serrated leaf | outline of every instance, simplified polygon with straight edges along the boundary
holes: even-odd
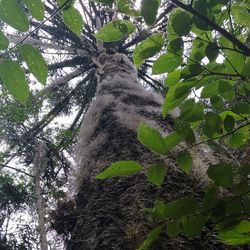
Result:
[[[164,139],[158,131],[152,128],[145,126],[144,124],[140,124],[138,131],[137,137],[140,142],[145,146],[154,152],[161,154],[166,154],[167,152],[167,150]]]
[[[173,133],[169,135],[164,138],[166,149],[168,151],[170,151],[172,149],[181,142],[182,139],[181,138],[178,134],[174,132],[175,133]]]
[[[83,19],[82,16],[79,11],[75,8],[71,6],[64,10],[62,11],[62,15],[64,24],[72,31],[76,34],[79,35],[80,35],[83,29],[84,25]]]
[[[2,31],[0,29],[0,50],[6,50],[8,47],[9,43],[8,39]]]
[[[44,13],[45,9],[43,2],[40,0],[23,0],[25,4],[29,10],[32,16],[36,19],[40,21],[42,21],[44,17]]]
[[[161,186],[164,180],[166,174],[166,170],[164,164],[160,163],[156,163],[149,167],[147,171],[146,172],[147,179],[153,184],[159,187]]]
[[[227,187],[233,184],[233,171],[231,165],[224,163],[218,163],[220,164],[213,165],[208,168],[207,173],[210,179],[212,179],[216,185],[224,187]]]
[[[160,6],[161,0],[142,0],[141,3],[141,15],[144,19],[144,20],[147,25],[151,25],[155,23],[158,10]]]
[[[39,50],[31,45],[27,44],[19,46],[19,50],[21,54],[22,57],[26,63],[30,71],[36,78],[36,79],[44,85],[46,84],[46,81],[48,73],[48,67],[45,60]]]
[[[160,56],[154,63],[152,69],[152,74],[159,74],[172,72],[174,70],[182,63],[182,57],[174,54],[172,53],[168,53]]]
[[[97,174],[96,179],[101,179],[101,180],[113,177],[124,176],[140,172],[142,170],[142,166],[137,162],[135,161],[118,161],[114,163],[113,163],[106,169],[98,175]]]
[[[26,15],[19,5],[16,0],[1,0],[0,3],[0,19],[17,30],[20,31],[24,32],[28,30],[29,28],[29,23],[28,19]]]
[[[138,250],[148,250],[153,243],[154,242],[158,239],[162,230],[162,226],[159,226],[155,228],[150,231],[146,239],[139,248]]]
[[[170,23],[170,25],[172,24],[173,29],[176,34],[180,36],[184,36],[188,35],[191,30],[192,24],[192,20],[190,16],[187,12],[181,11],[183,10],[178,9],[174,14],[173,18],[171,19],[172,23]]]
[[[95,35],[96,38],[103,41],[107,42],[111,42],[118,41],[124,37],[134,32],[135,28],[133,24],[129,21],[125,20],[116,20],[108,23],[98,31]]]
[[[165,204],[165,216],[169,218],[178,218],[185,215],[192,214],[196,211],[198,207],[198,203],[195,197],[188,197],[186,198],[181,199]]]
[[[178,165],[184,172],[188,174],[188,172],[189,174],[192,168],[193,162],[191,154],[187,151],[184,152],[180,153],[177,156],[177,157],[176,161]]]
[[[208,219],[208,218],[202,215],[195,215],[184,218],[181,220],[182,232],[186,235],[190,237],[200,236],[202,230],[204,226]]]
[[[164,41],[163,36],[159,33],[157,33],[152,35],[138,45],[136,47],[133,54],[133,61],[135,65],[137,68],[143,64],[144,60],[155,55],[155,54],[161,50],[164,43]]]
[[[4,60],[0,65],[0,78],[6,88],[13,97],[22,104],[26,106],[26,102],[29,95],[29,90],[27,82],[25,78],[25,75],[23,71],[18,63],[11,60]]]

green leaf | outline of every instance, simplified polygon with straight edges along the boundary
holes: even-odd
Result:
[[[242,115],[246,114],[250,114],[250,105],[247,103],[243,102],[239,102],[235,104],[232,110],[237,114],[242,114]]]
[[[205,50],[206,55],[208,58],[210,62],[216,60],[219,54],[219,52],[218,47],[216,43],[210,43],[206,48],[206,52]]]
[[[184,234],[190,237],[200,236],[202,229],[206,222],[207,222],[208,218],[202,215],[195,215],[184,218],[181,221],[182,230]]]
[[[218,201],[219,187],[213,184],[209,185],[211,186],[206,187],[205,192],[205,194],[202,201],[202,208],[205,213],[212,209],[215,206]]]
[[[234,89],[230,81],[223,80],[219,80],[218,89],[219,92],[222,97],[227,100],[232,100],[234,97]]]
[[[216,82],[213,82],[209,84],[204,87],[201,93],[201,98],[209,98],[215,95],[218,95],[218,89],[219,81],[214,81]]]
[[[95,35],[96,38],[105,42],[111,42],[118,41],[124,37],[134,32],[135,28],[132,22],[125,20],[116,20],[108,23],[98,31]]]
[[[229,145],[235,148],[238,148],[246,144],[247,143],[247,139],[243,133],[237,132],[239,133],[235,133],[229,137]]]
[[[135,65],[137,68],[143,64],[144,60],[155,55],[155,54],[161,50],[164,43],[164,41],[163,36],[159,33],[157,33],[152,35],[145,40],[143,41],[137,46],[136,47],[133,54],[133,61]]]
[[[206,115],[205,120],[205,124],[203,126],[203,133],[209,137],[210,138],[211,138],[215,135],[213,134],[221,134],[223,132],[222,127],[222,121],[221,117],[217,114],[212,112],[207,112]]]
[[[245,61],[245,63],[243,69],[241,73],[242,75],[248,78],[250,78],[250,69],[249,71],[250,65],[250,57],[247,57]]]
[[[165,84],[169,86],[169,87],[173,86],[180,81],[181,71],[182,70],[176,70],[168,74],[166,80],[165,79]]]
[[[145,146],[154,152],[161,154],[166,154],[167,152],[167,150],[164,139],[158,131],[152,128],[145,126],[144,124],[140,124],[138,131],[137,137],[140,142]]]
[[[178,218],[185,215],[192,214],[196,211],[198,207],[198,203],[196,199],[197,198],[191,197],[187,197],[189,198],[185,198],[174,201],[169,203],[165,205],[165,216],[169,218]]]
[[[204,119],[204,107],[203,103],[199,102],[195,102],[194,99],[187,99],[181,106],[181,113],[179,117],[181,119],[188,122],[194,122],[199,121]]]
[[[242,71],[244,67],[244,61],[245,63],[244,56],[242,54],[235,51],[231,51],[231,50],[226,53],[227,56],[225,60],[224,61],[224,65],[226,66],[225,73],[229,74],[230,73],[235,74],[233,73],[238,73],[242,72]]]
[[[9,43],[8,39],[0,29],[0,50],[6,50],[8,47]]]
[[[22,57],[27,64],[28,67],[30,71],[36,78],[36,79],[44,85],[46,84],[46,81],[48,73],[48,67],[45,60],[39,50],[35,48],[32,45],[26,44],[24,45],[19,46],[19,50],[21,54]]]
[[[181,57],[183,53],[184,45],[183,39],[179,37],[175,39],[174,39],[168,43],[167,49],[168,53],[172,53]]]
[[[159,200],[155,200],[154,205],[154,210],[153,208],[154,214],[155,215],[160,219],[165,219],[165,203]]]
[[[188,172],[189,174],[192,168],[193,162],[191,154],[187,151],[184,152],[180,153],[177,156],[177,157],[176,161],[178,165],[184,172],[188,174]]]
[[[181,138],[178,134],[174,132],[175,133],[173,133],[169,135],[164,138],[166,149],[168,151],[169,151],[181,142],[182,139]]]
[[[182,231],[179,219],[175,219],[177,220],[174,220],[170,222],[167,223],[167,233],[169,237],[175,237],[179,235]]]
[[[235,125],[235,121],[233,116],[229,115],[226,115],[226,116],[223,122],[225,130],[228,132],[232,131]]]
[[[250,229],[250,222],[248,221],[242,221],[232,226],[222,230],[218,231],[218,239],[222,241],[224,244],[231,245],[246,245],[250,244],[250,235],[249,237]]]
[[[142,166],[137,162],[135,161],[118,161],[114,163],[113,163],[106,169],[98,175],[97,174],[96,179],[101,179],[101,180],[113,177],[124,176],[140,172],[142,170]]]
[[[142,0],[141,3],[141,15],[144,19],[144,20],[147,25],[151,25],[155,23],[158,10],[160,6],[161,0]]]
[[[210,179],[212,179],[216,185],[224,187],[227,187],[233,184],[233,172],[232,168],[229,164],[223,163],[218,163],[220,164],[213,165],[208,168],[207,173]]]
[[[164,180],[166,174],[166,170],[164,164],[160,163],[156,163],[149,167],[149,168],[146,173],[148,180],[153,184],[159,187],[161,186]]]
[[[160,56],[154,63],[152,69],[152,73],[155,74],[160,74],[168,72],[168,73],[171,72],[177,68],[182,62],[182,57],[179,56],[172,53],[168,53]]]
[[[23,0],[25,4],[29,10],[32,16],[36,19],[40,21],[42,21],[44,17],[44,13],[45,9],[43,2],[40,0]]]
[[[187,12],[181,11],[183,10],[178,9],[174,14],[173,18],[171,19],[172,23],[170,23],[170,25],[172,24],[173,29],[176,34],[180,36],[184,36],[188,35],[191,30],[192,25],[192,21],[190,16]]]
[[[24,32],[28,30],[29,28],[29,22],[27,17],[23,10],[20,7],[16,0],[1,0],[0,3],[0,19],[17,30],[20,31]]]
[[[180,119],[176,119],[175,121],[174,128],[175,130],[178,134],[181,137],[186,141],[190,143],[194,143],[195,141],[195,136],[193,131],[190,126],[187,122]]]
[[[25,78],[25,75],[23,71],[18,63],[11,60],[4,60],[0,65],[0,78],[4,84],[6,88],[13,97],[22,104],[26,106],[26,102],[29,95],[29,90],[27,82]]]
[[[117,0],[117,11],[118,11],[126,15],[136,17],[140,16],[140,12],[136,10],[133,8],[133,4],[134,4],[132,0]]]
[[[210,98],[210,102],[213,108],[217,110],[222,110],[224,105],[223,99],[219,96],[213,95],[215,96],[213,96]]]
[[[189,93],[187,93],[181,97],[180,98],[176,98],[175,96],[175,92],[179,84],[176,85],[172,87],[170,87],[168,91],[162,108],[162,114],[164,119],[168,113],[175,108],[187,97]]]
[[[202,40],[199,37],[195,39],[192,44],[192,49],[191,53],[189,57],[190,59],[187,61],[190,63],[194,62],[192,61],[200,62],[206,55],[207,43]]]
[[[153,243],[158,239],[162,230],[162,226],[159,226],[155,228],[150,231],[146,239],[139,248],[138,250],[148,250]]]
[[[114,0],[90,0],[93,2],[101,3],[107,5],[112,5],[114,2]]]
[[[249,28],[250,30],[250,15],[247,9],[243,6],[239,4],[236,4],[232,6],[232,8],[231,12],[233,16],[234,20],[237,24],[245,26]]]
[[[82,31],[84,26],[84,22],[83,21],[82,16],[78,10],[76,8],[72,7],[69,7],[65,10],[63,10],[62,15],[64,24],[72,31],[76,34],[79,35],[80,35]]]

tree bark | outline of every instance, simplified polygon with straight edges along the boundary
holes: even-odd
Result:
[[[154,200],[158,199],[168,202],[185,196],[200,196],[204,178],[202,174],[205,170],[205,161],[209,162],[201,148],[193,154],[195,165],[201,169],[197,179],[197,174],[186,175],[175,166],[175,158],[172,154],[162,157],[152,153],[138,142],[136,130],[140,122],[159,129],[166,135],[173,131],[173,120],[170,115],[164,121],[161,117],[161,97],[144,89],[137,80],[137,73],[130,61],[123,55],[119,54],[108,55],[104,53],[95,60],[99,70],[99,83],[96,97],[89,110],[79,136],[79,143],[77,154],[79,161],[75,176],[71,185],[77,188],[77,195],[75,199],[74,212],[72,203],[65,204],[59,208],[59,214],[54,226],[67,238],[67,249],[101,250],[136,250],[140,245],[153,225],[140,210],[146,207],[152,208]],[[112,163],[121,160],[134,160],[140,162],[144,167],[161,160],[165,163],[167,174],[165,181],[161,188],[157,188],[148,182],[144,174],[138,174],[127,177],[102,180],[95,180],[95,176],[105,169]],[[173,239],[168,239],[165,234],[151,249],[216,249],[218,245],[211,234],[205,233],[200,239],[193,240],[186,237],[180,237]],[[179,149],[186,145],[182,144]]]

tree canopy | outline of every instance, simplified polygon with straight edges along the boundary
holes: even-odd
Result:
[[[228,159],[210,167],[207,174],[211,182],[206,188],[202,200],[188,197],[167,203],[156,199],[153,208],[145,208],[143,212],[157,221],[141,246],[141,250],[149,248],[167,226],[167,234],[171,237],[183,234],[189,237],[195,237],[200,235],[204,225],[212,225],[219,240],[227,245],[244,245],[250,243],[250,224],[249,219],[250,209],[249,182],[250,86],[250,0],[244,0],[109,0],[43,0],[0,0],[0,78],[1,86],[0,101],[1,105],[0,120],[1,149],[0,162],[0,246],[4,249],[34,249],[39,243],[38,234],[35,229],[37,222],[37,215],[34,209],[37,199],[36,186],[39,184],[45,204],[47,225],[49,221],[49,212],[66,197],[67,183],[74,160],[73,150],[77,140],[78,132],[91,101],[95,96],[97,84],[97,67],[94,59],[104,50],[111,54],[117,52],[125,54],[133,63],[137,70],[139,80],[144,87],[160,94],[165,98],[162,108],[162,117],[166,118],[178,107],[179,115],[174,121],[174,132],[165,137],[158,131],[142,123],[138,128],[137,137],[141,144],[156,154],[161,155],[173,154],[180,169],[189,175],[192,169],[192,158],[190,150],[203,144],[208,143]],[[95,178],[103,179],[143,172],[151,184],[160,187],[167,173],[159,162],[149,166],[128,159],[128,161],[117,161]],[[43,172],[38,171],[36,165],[39,161],[38,153],[41,143],[46,144],[46,167]],[[182,141],[188,142],[188,147],[178,152],[173,150]],[[50,239],[52,231],[48,235],[50,247],[55,247]],[[11,224],[19,225],[11,229]],[[23,213],[27,219],[22,220]]]

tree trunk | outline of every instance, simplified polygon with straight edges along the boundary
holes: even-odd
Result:
[[[141,210],[146,207],[152,208],[155,198],[168,202],[185,196],[200,196],[204,178],[201,174],[205,168],[205,153],[200,149],[193,153],[195,165],[203,168],[199,173],[199,179],[196,174],[187,175],[178,169],[175,164],[175,158],[172,154],[164,157],[152,153],[138,142],[136,129],[141,121],[160,130],[165,134],[172,132],[173,120],[170,116],[164,121],[161,117],[161,97],[147,91],[140,85],[136,77],[137,73],[133,66],[125,56],[120,54],[108,55],[104,53],[97,58],[96,64],[99,68],[99,79],[97,95],[87,114],[79,136],[79,144],[77,154],[79,163],[73,185],[77,187],[77,195],[75,199],[75,209],[72,213],[72,203],[61,206],[61,210],[69,211],[60,214],[56,228],[61,227],[60,232],[67,236],[67,249],[102,250],[136,250],[146,237],[149,230],[153,226],[152,221],[147,221],[146,217]],[[135,160],[146,166],[156,162],[164,161],[167,171],[165,181],[161,188],[157,188],[148,182],[144,174],[138,174],[127,177],[106,179],[102,181],[95,180],[95,176],[114,162],[120,160]],[[211,235],[204,232],[203,236],[195,241],[184,237],[169,239],[164,235],[151,249],[217,249],[217,244]],[[178,148],[182,148],[186,145],[182,143]],[[204,161],[200,160],[204,155]]]

